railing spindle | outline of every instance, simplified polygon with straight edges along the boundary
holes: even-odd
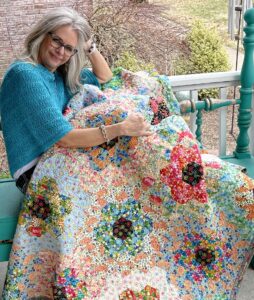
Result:
[[[193,112],[190,117],[190,129],[193,134],[195,134],[195,133],[197,129],[196,121],[197,117],[197,112]],[[198,100],[198,91],[196,90],[192,90],[194,91],[190,91],[190,96],[192,101],[197,102]]]
[[[197,128],[195,134],[197,139],[201,144],[202,142],[202,122],[203,124],[202,115],[202,110],[198,110],[197,115],[196,122]]]
[[[227,130],[227,107],[223,107],[219,109],[219,156],[225,156],[226,154],[226,146],[227,136],[226,138]],[[221,88],[219,94],[219,98],[222,99],[226,99],[227,95],[227,88]]]

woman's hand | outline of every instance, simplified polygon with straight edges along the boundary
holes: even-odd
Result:
[[[149,136],[153,134],[154,133],[151,129],[151,127],[150,125],[141,114],[137,113],[131,113],[121,124],[121,135],[126,136]]]
[[[84,50],[92,66],[92,70],[95,75],[98,79],[100,83],[105,83],[109,81],[112,77],[113,75],[108,64],[105,59],[97,49],[95,43],[94,43],[92,38],[85,42],[84,45]]]
[[[131,113],[124,121],[110,125],[105,126],[107,140],[111,140],[119,136],[149,136],[154,133],[151,129],[150,125],[141,114],[137,113]],[[96,127],[97,128],[91,128],[73,129],[57,142],[58,145],[62,147],[76,148],[81,147],[91,147],[95,146],[100,145],[105,142],[105,137],[100,128]]]
[[[89,50],[91,47],[93,43],[93,38],[90,38],[89,40],[84,43],[84,49],[87,54],[89,54]]]

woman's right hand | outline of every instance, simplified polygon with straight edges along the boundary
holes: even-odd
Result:
[[[154,133],[151,129],[151,127],[150,125],[141,114],[137,113],[132,113],[122,122],[121,123],[121,135],[124,136],[149,136],[153,134]]]
[[[96,146],[105,143],[105,139],[108,140],[112,140],[119,136],[137,136],[135,137],[144,136],[149,136],[154,133],[151,129],[150,125],[141,114],[137,113],[130,113],[124,121],[110,125],[105,126],[106,138],[101,129],[97,127],[93,128],[80,128],[74,129],[69,132],[57,142],[58,146],[63,147],[69,148],[90,147]]]

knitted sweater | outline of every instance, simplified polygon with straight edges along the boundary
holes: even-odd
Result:
[[[40,64],[35,65],[27,62],[20,61],[16,61],[8,69],[4,77],[0,92],[0,108],[2,128],[6,147],[9,166],[12,176],[19,169],[38,157],[70,131],[72,130],[72,126],[65,119],[62,114],[71,96],[70,92],[65,85],[62,76],[57,72],[53,73]],[[82,83],[93,84],[99,86],[99,82],[93,73],[87,69],[83,69],[81,76]]]

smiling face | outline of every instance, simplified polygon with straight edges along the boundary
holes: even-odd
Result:
[[[58,48],[53,47],[52,42],[52,37],[48,34],[43,41],[40,48],[38,60],[40,64],[47,68],[49,71],[53,72],[60,66],[64,64],[69,60],[71,56],[67,54],[63,46]],[[78,41],[78,34],[71,26],[67,25],[68,26],[63,26],[52,32],[54,34],[54,38],[58,38],[63,44],[69,47],[76,48]]]

